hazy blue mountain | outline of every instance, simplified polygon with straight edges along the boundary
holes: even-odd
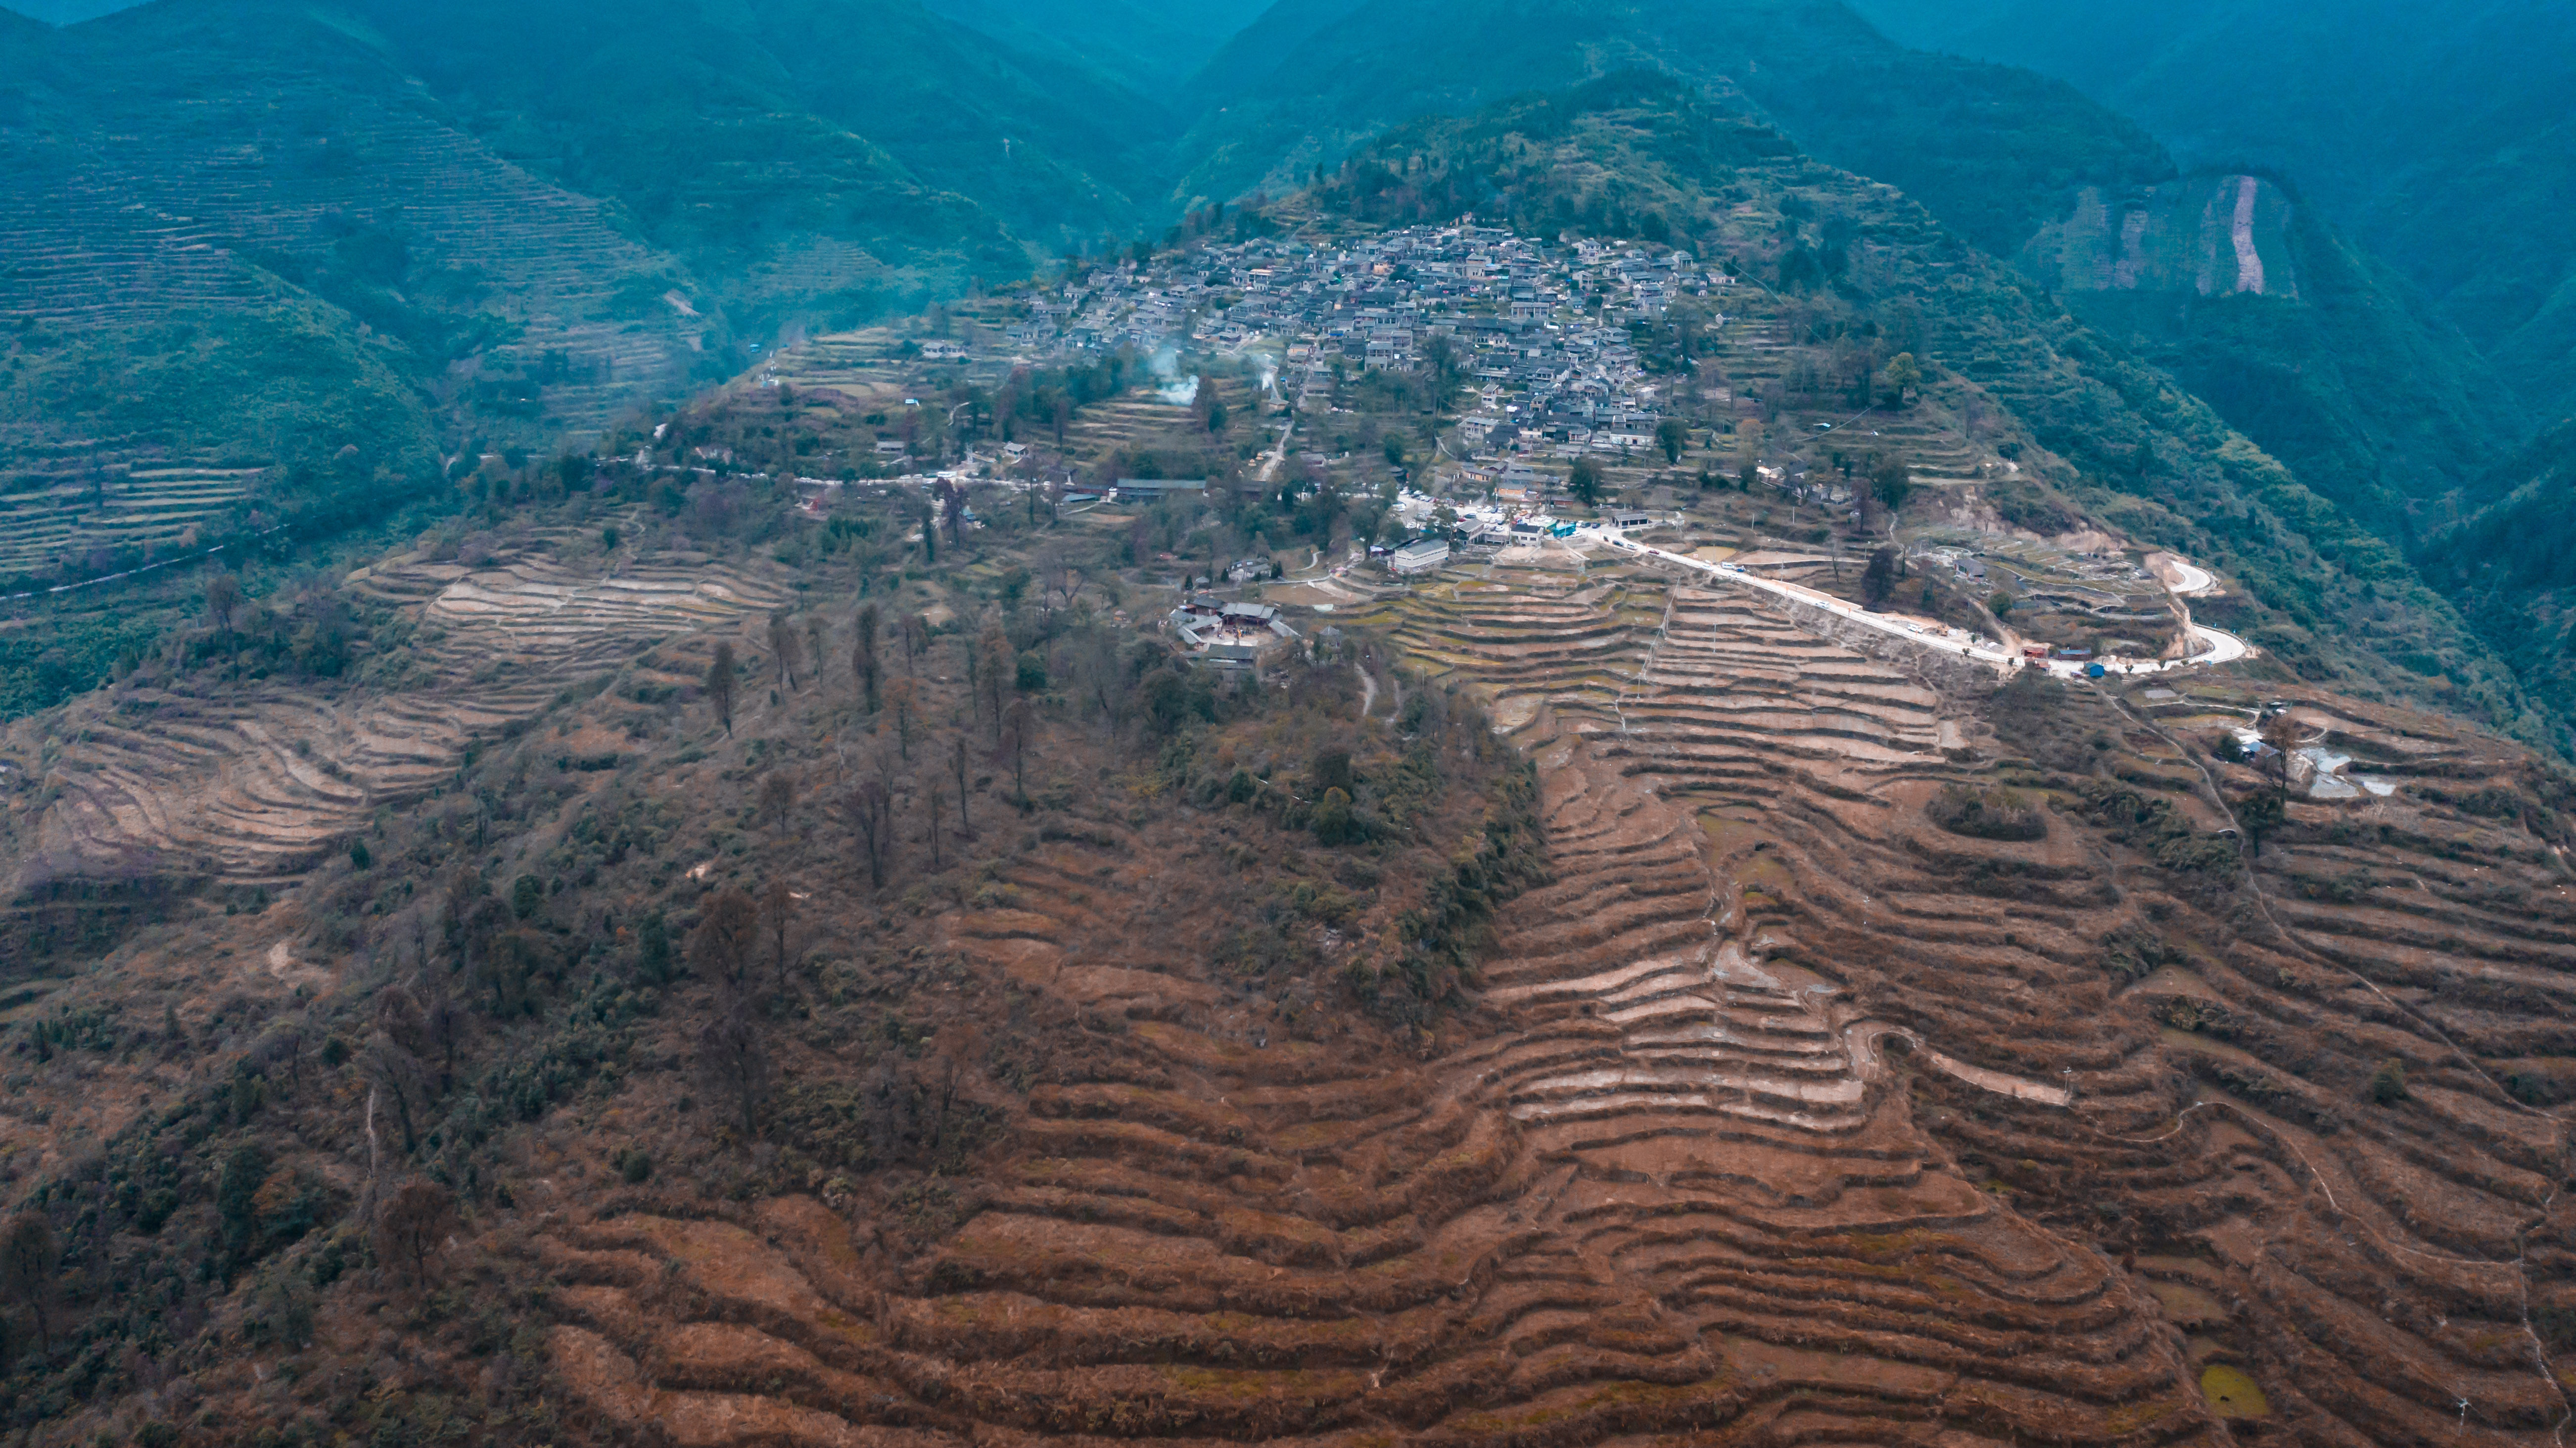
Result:
[[[1182,7],[1145,0],[931,0],[934,12],[1007,42],[1032,55],[1051,56],[1093,69],[1114,82],[1152,93],[1165,92],[1185,80],[1266,8],[1260,0]]]
[[[2380,0],[2328,5],[2315,0],[2116,0],[2078,7],[2038,0],[1855,0],[1898,38],[2044,70],[2145,124],[2190,163],[2280,166],[2360,243],[2409,276],[2547,414],[2576,411],[2576,194],[2566,182],[2576,171],[2576,8],[2562,0],[2473,0],[2432,10]]]
[[[1184,94],[1200,116],[1182,148],[1194,165],[1182,181],[1183,194],[1212,200],[1266,180],[1281,185],[1380,126],[1422,115],[1456,113],[1516,93],[1644,66],[1742,97],[1820,159],[1898,186],[1980,245],[2007,255],[2080,184],[2145,185],[2172,175],[2171,161],[2142,129],[2058,83],[2024,71],[1910,51],[1890,41],[1838,0],[1756,0],[1728,6],[1651,7],[1583,0],[1281,0],[1212,59]]]
[[[12,13],[53,25],[70,25],[129,8],[143,0],[11,0],[0,8],[0,13]]]

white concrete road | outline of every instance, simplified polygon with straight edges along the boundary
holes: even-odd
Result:
[[[2169,553],[2157,553],[2147,559],[2148,570],[2172,593],[2180,597],[2192,597],[2206,594],[2214,590],[2217,581],[2212,573]]]
[[[1995,642],[1973,643],[1965,632],[1936,622],[1890,612],[1872,612],[1850,602],[1788,582],[1760,577],[1729,563],[1713,562],[1631,541],[1620,530],[1604,525],[1583,525],[1577,535],[1592,537],[1615,550],[1675,565],[1813,607],[1914,644],[2006,670],[2023,665],[2020,655]],[[2104,660],[2106,669],[2119,674],[2153,673],[2180,667],[2230,662],[2248,656],[2249,648],[2236,636],[2195,624],[2190,625],[2191,636],[2200,647],[2181,660]],[[2081,675],[2083,664],[2054,659],[2040,666],[2063,677]],[[2173,559],[2178,568],[2198,577],[2200,589],[2212,582],[2206,571]]]

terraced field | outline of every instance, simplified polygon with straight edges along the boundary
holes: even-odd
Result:
[[[33,469],[22,469],[10,491],[0,495],[0,574],[37,573],[59,566],[75,568],[94,550],[143,545],[161,550],[186,545],[192,530],[220,516],[249,494],[261,470],[217,466],[207,459],[184,465],[163,460],[103,468],[85,457],[77,462],[58,457]]]
[[[50,752],[31,739],[12,739],[22,757],[44,757],[56,797],[39,822],[33,869],[53,878],[181,878],[250,886],[290,880],[382,809],[419,797],[452,773],[467,747],[539,712],[564,689],[628,668],[640,649],[676,634],[736,627],[786,601],[784,589],[685,557],[654,558],[604,574],[560,562],[541,534],[529,547],[477,569],[408,555],[351,576],[353,592],[399,608],[416,620],[405,671],[390,685],[326,688],[284,683],[221,686],[201,695],[132,687],[85,696],[53,727],[58,743]]]
[[[566,192],[504,161],[422,109],[386,97],[354,114],[338,90],[248,91],[213,76],[195,78],[202,117],[192,135],[257,135],[257,146],[226,148],[180,136],[135,134],[120,126],[112,97],[98,97],[93,131],[69,131],[15,152],[23,183],[0,193],[0,318],[79,330],[155,320],[193,307],[218,310],[267,305],[271,291],[248,262],[325,254],[354,225],[377,225],[400,235],[424,286],[436,287],[440,270],[471,279],[509,336],[491,348],[485,365],[505,371],[560,353],[570,374],[545,394],[548,416],[574,431],[593,429],[643,392],[681,379],[681,317],[658,303],[636,323],[609,315],[621,280],[662,266],[652,252],[619,234],[592,200]],[[303,117],[331,114],[328,136],[299,129]]]
[[[1001,877],[1017,903],[951,918],[957,958],[1126,1025],[1051,1063],[956,1227],[910,1263],[810,1198],[711,1212],[654,1196],[569,1215],[530,1246],[562,1281],[553,1358],[590,1421],[695,1444],[1176,1439],[1340,1443],[1796,1442],[2167,1443],[2280,1432],[2303,1442],[2547,1441],[2568,1413],[2551,1359],[2571,1307],[2562,1123],[2538,1106],[2562,1079],[2569,906],[2555,854],[2520,826],[2448,805],[2524,766],[2422,718],[2312,720],[2405,783],[2358,814],[2298,805],[2252,881],[2159,860],[2118,780],[2197,777],[2141,703],[2076,695],[2064,717],[2118,772],[2052,784],[2040,839],[1984,839],[1937,829],[1924,808],[1944,786],[2044,779],[1987,683],[1821,637],[1754,598],[1593,568],[1584,577],[1524,568],[1417,594],[1382,617],[1427,669],[1485,692],[1540,766],[1554,881],[1507,906],[1473,1006],[1405,1058],[1288,1026],[1280,1001],[1243,1007],[1181,938],[1151,846],[1116,830],[1020,853]],[[2206,841],[2220,806],[2193,798],[2166,837]],[[2411,1084],[2377,1103],[2367,1081],[2392,1056]]]

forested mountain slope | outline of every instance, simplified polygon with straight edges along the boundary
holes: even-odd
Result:
[[[1171,5],[1149,0],[935,0],[933,11],[1035,55],[1055,55],[1092,68],[1138,92],[1157,96],[1184,81],[1266,8],[1262,0],[1231,0],[1221,4]]]
[[[1237,37],[1194,81],[1187,95],[1202,116],[1183,146],[1193,165],[1182,190],[1221,197],[1265,179],[1285,182],[1380,126],[1427,114],[1454,113],[1525,90],[1558,87],[1622,69],[1647,67],[1740,94],[1820,159],[1898,186],[1979,245],[2007,255],[2080,184],[2146,185],[2172,174],[2169,159],[2139,128],[2055,83],[2025,72],[1911,52],[1888,41],[1844,5],[1823,0],[1764,0],[1722,7],[1607,7],[1584,0],[1518,0],[1504,5],[1421,0],[1357,7],[1342,0],[1283,0]]]
[[[2520,433],[2525,418],[2483,360],[2448,323],[2426,313],[2414,288],[2342,239],[2308,202],[2272,178],[2222,170],[2189,175],[2147,190],[2083,189],[2066,214],[2031,237],[2015,260],[2020,270],[2050,288],[2089,324],[2165,368],[2234,425],[2383,536],[2403,544],[2476,506],[2492,459]]]
[[[2425,540],[2417,561],[2427,576],[2457,600],[2462,611],[2521,673],[2534,694],[2564,709],[2576,702],[2576,505],[2576,424],[2566,422],[2495,467],[2483,490],[2500,498],[2476,515]]]
[[[1904,41],[2023,65],[2064,79],[2146,126],[2193,163],[2281,166],[2356,239],[2423,288],[2537,409],[2555,418],[2576,409],[2576,204],[2564,181],[2576,168],[2576,126],[2565,101],[2576,70],[2576,17],[2561,0],[2475,0],[2429,12],[2380,0],[2353,6],[2282,0],[2067,6],[2032,0],[1855,0],[1859,8]]]

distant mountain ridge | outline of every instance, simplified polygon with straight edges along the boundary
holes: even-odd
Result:
[[[2307,0],[2218,0],[2067,6],[2048,0],[1855,0],[1858,8],[1905,42],[1984,57],[2056,75],[2141,122],[2197,164],[2280,166],[2360,242],[2418,284],[2544,416],[2576,413],[2576,198],[2565,185],[2576,169],[2576,114],[2566,102],[2576,75],[2576,12],[2561,0],[2474,0],[2433,11],[2376,0],[2332,7]]]
[[[145,0],[11,0],[10,4],[0,5],[0,18],[23,18],[55,26],[74,24],[133,7]]]
[[[2084,188],[2067,215],[2036,232],[2016,258],[2021,271],[2048,286],[2089,324],[2168,369],[2256,441],[2392,541],[2439,528],[2478,503],[2489,458],[2524,422],[2491,369],[2450,325],[2423,313],[2411,288],[2339,238],[2308,205],[2268,177],[2222,170],[2192,174],[2141,192]]]
[[[2174,174],[2171,160],[2145,131],[2060,84],[2023,71],[1914,52],[1893,44],[1839,0],[1754,0],[1735,6],[1662,8],[1581,0],[1395,0],[1356,8],[1346,0],[1281,0],[1209,62],[1184,94],[1199,115],[1183,147],[1191,162],[1178,199],[1221,196],[1268,181],[1277,185],[1374,130],[1421,115],[1456,113],[1523,91],[1554,88],[1642,65],[1743,99],[1817,157],[1905,190],[1977,244],[2006,255],[2079,184],[2146,185]]]

